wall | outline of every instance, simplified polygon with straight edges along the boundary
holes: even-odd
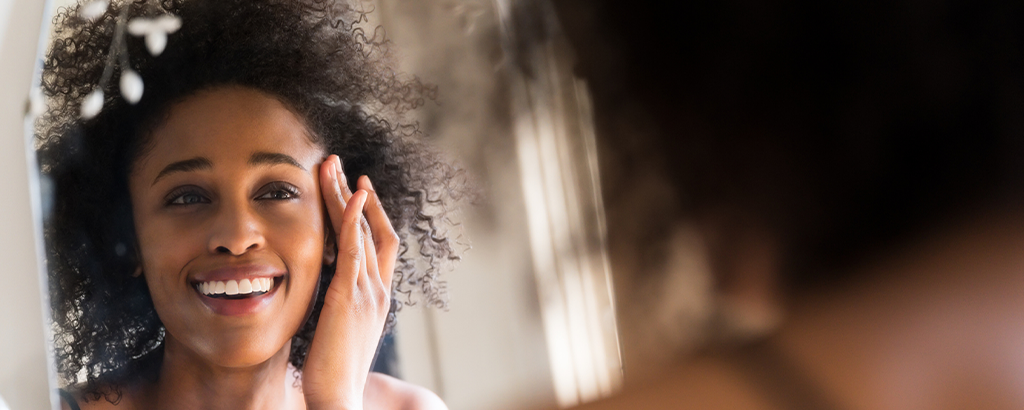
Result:
[[[461,216],[463,241],[473,246],[447,278],[451,300],[448,311],[422,307],[408,307],[400,314],[396,337],[400,368],[404,379],[429,387],[439,393],[451,409],[523,409],[553,406],[555,397],[531,256],[529,233],[507,91],[502,71],[503,57],[500,47],[499,18],[491,0],[378,0],[376,15],[392,40],[402,70],[438,86],[438,101],[428,102],[419,114],[421,128],[432,141],[467,168],[482,192],[483,199],[476,206],[464,207]]]

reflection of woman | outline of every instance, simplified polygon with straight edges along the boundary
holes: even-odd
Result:
[[[116,4],[95,20],[82,19],[75,9],[58,15],[59,28],[44,69],[43,86],[52,107],[42,120],[40,159],[55,188],[55,203],[47,223],[58,371],[71,392],[62,394],[66,408],[425,408],[445,408],[431,392],[380,374],[368,373],[381,332],[394,320],[391,295],[418,287],[430,304],[444,304],[443,286],[435,279],[438,266],[456,255],[438,226],[445,201],[452,197],[451,169],[413,140],[415,128],[401,126],[393,117],[421,103],[425,89],[416,82],[399,80],[386,64],[386,49],[352,23],[364,17],[343,6],[324,2],[238,0]],[[131,92],[100,84],[107,97],[99,113],[80,120],[82,102],[113,66],[138,73],[146,86],[140,101],[126,102]],[[148,52],[143,39],[123,34],[125,19],[175,14],[182,23],[161,53]],[[428,269],[415,272],[416,261],[404,257],[409,231],[416,236]]]

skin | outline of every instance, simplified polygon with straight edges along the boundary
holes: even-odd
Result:
[[[934,233],[867,261],[851,281],[829,288],[796,295],[787,300],[787,320],[778,328],[772,342],[788,363],[801,373],[832,403],[841,409],[901,410],[1024,409],[1021,372],[1024,362],[1019,346],[1024,337],[1024,325],[1018,312],[1024,311],[1024,253],[1024,213],[1018,200],[1010,200],[945,226],[934,226]],[[641,383],[633,383],[617,396],[573,408],[578,410],[643,409],[715,409],[782,410],[771,402],[763,386],[753,382],[732,363],[713,357],[702,356],[678,365]],[[754,263],[740,263],[741,275],[778,277],[781,273]],[[766,252],[753,242],[750,247],[741,247],[733,256],[740,258]]]
[[[444,403],[428,390],[368,370],[390,306],[389,288],[400,243],[367,177],[360,178],[353,193],[337,156],[329,155],[313,141],[301,118],[272,96],[256,90],[239,87],[223,87],[197,93],[172,107],[166,120],[155,129],[151,145],[134,164],[129,183],[144,275],[158,314],[167,329],[164,359],[157,382],[128,385],[116,406],[104,400],[78,401],[82,408],[235,409],[445,409]],[[262,305],[241,315],[226,315],[207,306],[193,285],[217,271],[275,276],[279,284]],[[338,261],[300,381],[288,363],[291,339],[309,313],[321,267]]]

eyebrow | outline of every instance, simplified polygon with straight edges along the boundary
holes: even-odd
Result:
[[[163,169],[160,172],[153,181],[153,185],[162,178],[170,174],[180,172],[187,172],[212,169],[212,162],[203,156],[189,159],[175,162],[168,165]],[[292,157],[281,153],[261,152],[255,152],[249,159],[248,163],[251,165],[267,165],[284,164],[294,166],[305,171],[305,167]]]
[[[178,172],[187,172],[199,170],[207,170],[212,168],[212,164],[209,159],[202,157],[198,157],[189,159],[172,163],[163,168],[153,181],[153,185],[162,178],[170,174]]]
[[[290,156],[281,153],[259,152],[253,153],[248,162],[251,165],[264,165],[285,164],[294,166],[304,171],[307,169],[300,164],[297,160]]]

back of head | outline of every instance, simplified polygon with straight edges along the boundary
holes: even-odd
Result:
[[[1007,380],[975,379],[984,389],[966,383],[972,372],[996,374],[989,365],[1016,355],[1006,350],[987,349],[983,360],[969,354],[999,343],[1017,343],[1009,330],[1014,305],[994,293],[965,295],[949,283],[996,289],[982,265],[965,263],[947,271],[890,269],[882,281],[864,266],[881,255],[998,204],[1020,211],[1024,192],[1024,25],[1024,3],[1007,1],[750,1],[676,2],[671,11],[609,1],[554,0],[577,55],[577,73],[586,79],[592,93],[608,219],[609,249],[616,279],[618,312],[627,380],[664,364],[666,357],[710,340],[718,348],[736,341],[724,301],[731,291],[782,285],[784,298],[766,303],[790,304],[792,314],[769,342],[807,355],[780,363],[808,372],[810,383],[872,403],[880,389],[910,401],[941,399],[986,396],[993,403],[1010,398]],[[593,408],[690,406],[716,401],[729,384],[710,370],[726,362],[711,360],[683,377],[659,377],[652,387]],[[883,298],[842,298],[856,279],[885,289]],[[748,371],[784,381],[760,385],[768,390],[785,384],[785,375],[747,363]],[[801,340],[803,351],[779,341],[785,331],[802,324],[804,332],[787,340]],[[919,376],[939,368],[963,378],[954,383]],[[882,373],[902,374],[875,392],[856,387],[879,387]],[[986,324],[964,328],[943,316],[956,309],[959,321]],[[984,317],[965,312],[968,304],[991,306]],[[730,283],[746,268],[746,284]],[[700,233],[676,241],[684,229]],[[706,255],[711,281],[702,277]],[[936,340],[958,332],[955,342]],[[794,305],[820,295],[815,304]],[[915,321],[924,310],[936,314]],[[931,280],[946,274],[941,286]]]
[[[947,220],[959,218],[986,201],[1018,197],[1024,184],[1024,36],[1020,23],[1024,8],[1017,2],[739,1],[688,3],[670,13],[615,3],[559,2],[565,24],[579,54],[578,71],[590,81],[604,150],[616,165],[607,192],[616,192],[648,171],[666,176],[675,190],[676,208],[663,218],[709,221],[723,230],[756,230],[766,232],[778,245],[784,277],[795,289],[831,283],[865,256]],[[612,209],[621,198],[609,196]]]

